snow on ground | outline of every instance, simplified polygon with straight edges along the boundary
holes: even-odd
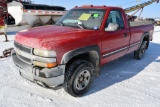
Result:
[[[75,98],[69,95],[63,89],[56,90],[46,89],[35,84],[21,77],[20,76],[14,64],[13,65],[12,58],[0,59],[0,107],[76,107],[102,107],[100,106],[107,107],[160,107],[160,27],[155,27],[154,40],[150,44],[150,46],[146,53],[145,58],[139,61],[134,59],[132,53],[121,58],[115,61],[110,62],[101,68],[101,73],[100,77],[95,80],[93,84],[88,93],[84,96],[79,98]],[[0,35],[0,54],[6,48],[13,47],[13,40],[14,36],[10,34],[9,38],[10,42],[4,42],[4,37]]]

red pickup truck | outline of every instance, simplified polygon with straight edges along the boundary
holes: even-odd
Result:
[[[14,45],[14,49],[12,52],[12,57],[15,64],[18,68],[20,75],[42,86],[51,88],[63,85],[64,89],[71,95],[76,97],[84,95],[91,85],[95,77],[99,75],[100,71],[100,67],[108,62],[116,59],[125,55],[129,53],[134,52],[134,59],[143,59],[146,49],[148,49],[149,43],[152,38],[154,27],[152,23],[145,21],[132,22],[128,22],[126,15],[123,9],[118,7],[96,6],[90,5],[86,6],[76,7],[72,9],[66,14],[57,21],[55,25],[46,26],[29,29],[25,31],[18,32],[15,37]]]

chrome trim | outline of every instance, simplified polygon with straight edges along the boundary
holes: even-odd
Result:
[[[17,57],[15,50],[13,48],[11,55],[12,55],[12,59],[14,63],[17,67],[19,71],[21,76],[25,77],[25,78],[34,82],[40,81],[38,83],[40,82],[48,86],[49,87],[55,87],[60,85],[64,83],[64,79],[65,69],[66,65],[58,65],[57,67],[51,68],[46,68],[36,67],[33,65],[29,65],[25,63]],[[39,85],[41,85],[40,83]]]
[[[129,48],[131,48],[135,46],[140,44],[142,42],[139,42],[135,43],[131,45],[120,49],[106,54],[102,56],[105,57],[106,57],[116,53],[120,52]]]
[[[14,46],[20,50],[24,52],[32,54],[33,48],[31,48],[27,46],[17,43],[19,42],[14,41]],[[26,49],[30,51],[31,52],[27,52]]]
[[[18,54],[29,59],[42,62],[46,62],[51,63],[56,62],[56,58],[48,58],[36,56],[22,51],[18,49],[14,46],[14,48],[17,54]]]
[[[20,58],[19,54],[16,53],[18,58],[24,62],[30,65],[32,65],[32,62],[25,61],[24,59]]]
[[[118,50],[108,53],[102,56],[105,57],[110,56],[110,55],[120,52],[129,48],[129,46],[122,48]]]
[[[141,43],[142,42],[139,42],[135,43],[131,45],[130,44],[130,48],[131,48]]]

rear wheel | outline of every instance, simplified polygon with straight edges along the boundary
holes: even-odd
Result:
[[[94,68],[92,64],[87,61],[83,60],[77,60],[73,62],[69,67],[66,73],[65,78],[64,88],[66,92],[67,92],[71,95],[75,97],[81,96],[85,94],[91,85],[94,79],[94,74],[93,72]]]
[[[137,51],[134,52],[134,58],[139,60],[143,58],[145,54],[147,47],[147,41],[143,41],[140,47]]]

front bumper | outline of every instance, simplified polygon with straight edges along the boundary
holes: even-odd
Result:
[[[33,65],[30,65],[26,63],[18,58],[16,53],[15,50],[12,50],[12,57],[13,61],[18,68],[19,71],[21,76],[25,78],[30,80],[31,81],[38,83],[40,85],[50,87],[55,87],[60,85],[63,84],[64,80],[64,77],[65,65],[60,65],[54,68],[45,68],[37,67]]]

